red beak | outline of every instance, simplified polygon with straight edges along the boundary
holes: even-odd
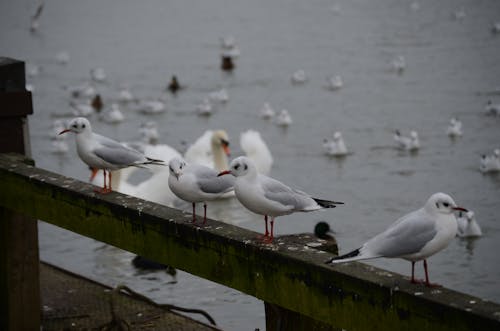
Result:
[[[58,134],[59,135],[72,131],[70,129],[66,129],[62,131]]]
[[[451,209],[464,212],[468,212],[468,210],[464,208],[460,207],[454,207]]]
[[[221,172],[216,176],[218,177],[229,174],[231,174],[231,171],[230,170],[226,170]]]

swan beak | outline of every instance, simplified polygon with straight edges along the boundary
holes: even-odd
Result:
[[[226,170],[221,172],[216,176],[218,177],[229,174],[231,174],[231,171],[230,170]]]
[[[468,212],[468,210],[464,208],[460,207],[452,207],[453,211],[454,210],[465,212]]]

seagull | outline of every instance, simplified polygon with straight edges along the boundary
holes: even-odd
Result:
[[[71,101],[70,103],[70,107],[74,109],[72,112],[74,116],[83,117],[81,116],[86,117],[91,115],[94,113],[94,109],[88,102],[84,103],[78,103]]]
[[[90,70],[91,79],[97,82],[104,82],[107,78],[107,77],[103,68],[99,67],[98,67]]]
[[[403,150],[410,151],[415,151],[419,149],[420,147],[419,139],[418,134],[416,131],[412,130],[409,137],[402,136],[399,130],[396,130],[394,136],[394,140],[396,141],[397,145],[398,148]]]
[[[276,125],[284,127],[287,127],[293,123],[292,119],[288,111],[289,110],[284,109],[280,111],[275,120]]]
[[[138,105],[136,110],[141,113],[147,115],[151,115],[164,113],[166,109],[165,104],[161,99],[152,99],[148,100],[144,100],[140,101]]]
[[[495,149],[492,155],[482,155],[480,161],[480,165],[479,170],[483,173],[496,172],[500,171],[500,149]]]
[[[39,20],[41,15],[43,11],[44,6],[44,2],[42,1],[40,1],[38,5],[35,13],[31,18],[30,28],[30,32],[34,33],[35,32],[38,30],[39,26]]]
[[[341,132],[337,131],[336,131],[333,136],[333,140],[331,140],[325,139],[323,145],[326,154],[330,156],[344,156],[348,154],[348,151],[345,145]]]
[[[269,120],[270,119],[275,116],[275,112],[273,108],[271,107],[269,103],[265,102],[259,113],[259,116],[263,119]]]
[[[494,23],[493,23],[491,28],[491,32],[494,34],[500,33],[500,22],[496,22]]]
[[[209,116],[212,114],[213,110],[212,105],[209,99],[208,98],[204,98],[202,102],[196,106],[196,110],[199,116]]]
[[[227,90],[224,88],[221,89],[216,91],[211,92],[208,97],[209,97],[210,100],[214,102],[224,104],[228,102],[229,100],[229,96]]]
[[[218,172],[208,167],[196,164],[188,164],[183,160],[179,158],[172,158],[169,163],[169,168],[170,174],[168,180],[168,185],[171,190],[176,196],[185,201],[192,203],[193,213],[192,223],[196,222],[195,204],[202,201],[204,205],[204,215],[203,224],[206,224],[206,212],[207,208],[206,201],[214,200],[226,193],[233,190],[234,178],[228,177],[221,177],[217,176]]]
[[[447,135],[451,138],[461,137],[462,135],[462,122],[460,121],[455,117],[454,117],[450,119],[450,124],[447,129]]]
[[[490,100],[488,100],[487,105],[486,103],[485,109],[488,115],[492,115],[495,116],[500,115],[500,104],[492,104],[494,103]]]
[[[70,56],[68,52],[66,51],[61,51],[57,53],[55,57],[57,63],[61,65],[65,65],[69,62]]]
[[[343,87],[343,80],[341,76],[339,75],[335,75],[327,77],[327,83],[326,88],[332,91],[334,91],[338,90]]]
[[[469,211],[465,213],[461,211],[458,212],[456,216],[458,228],[457,231],[457,235],[460,237],[478,237],[482,236],[482,232],[480,227],[475,218],[474,212],[469,210]]]
[[[111,105],[111,109],[109,109],[101,114],[100,118],[106,123],[109,124],[116,124],[120,123],[124,121],[124,116],[118,105],[119,104],[114,103],[112,104]]]
[[[465,208],[459,207],[449,195],[442,193],[434,193],[427,201],[423,207],[400,218],[386,230],[372,238],[357,249],[341,256],[330,259],[325,263],[340,263],[381,257],[392,258],[402,258],[411,262],[412,266],[411,283],[421,283],[414,278],[414,266],[417,261],[423,260],[425,273],[425,286],[434,286],[429,281],[427,263],[427,258],[444,249],[457,234],[457,222],[454,215],[455,211],[467,212]]]
[[[406,68],[406,62],[404,56],[401,55],[394,58],[391,63],[392,69],[394,71],[399,74],[402,74]]]
[[[304,70],[303,69],[299,69],[292,74],[291,79],[292,84],[302,84],[306,82],[307,80],[307,76]]]
[[[276,217],[290,214],[294,212],[308,212],[326,208],[334,208],[338,204],[344,204],[341,202],[337,202],[313,198],[306,193],[292,188],[270,177],[258,173],[255,165],[247,156],[240,156],[232,161],[229,165],[229,170],[221,171],[218,176],[230,174],[236,177],[234,188],[236,197],[242,205],[253,212],[264,216],[266,225],[266,231],[263,237],[271,242],[274,237],[273,231],[274,221]],[[268,232],[268,225],[267,221],[269,216],[271,217],[271,230]]]
[[[132,166],[139,166],[151,164],[164,165],[163,161],[146,157],[145,155],[116,141],[101,135],[92,132],[91,124],[86,118],[78,117],[70,121],[67,128],[59,133],[59,135],[69,132],[75,133],[77,152],[81,160],[91,168],[92,172],[91,179],[95,176],[98,170],[102,169],[104,173],[104,187],[97,192],[104,193],[108,193],[112,191],[111,184],[111,171]],[[106,185],[106,171],[108,172],[109,186]]]
[[[127,103],[135,100],[135,98],[128,87],[124,86],[122,86],[118,92],[118,101],[123,103]]]

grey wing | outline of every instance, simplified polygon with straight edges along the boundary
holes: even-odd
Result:
[[[199,187],[203,192],[216,194],[229,192],[233,189],[234,185],[235,177],[231,176],[225,176],[217,177],[218,173],[214,170],[210,168],[203,166],[192,164],[192,170],[195,174],[197,179],[197,183]]]
[[[119,145],[120,147],[115,148],[103,146],[95,149],[94,152],[96,155],[107,162],[120,167],[130,166],[140,162],[146,161],[145,157],[137,151],[127,148],[123,145]]]
[[[418,252],[430,241],[434,238],[437,232],[435,226],[435,222],[431,220],[423,210],[418,210],[402,217],[391,226],[387,230],[368,241],[364,246],[370,251],[379,256],[392,257],[398,257]]]
[[[285,206],[290,206],[297,210],[301,210],[311,204],[312,199],[305,193],[301,191],[295,190],[276,180],[272,178],[263,175],[259,175],[262,186],[264,192],[264,196],[268,199],[272,200],[281,204]]]

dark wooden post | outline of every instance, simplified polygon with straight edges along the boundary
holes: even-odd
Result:
[[[39,262],[37,221],[17,214],[7,208],[0,208],[0,330],[40,330],[40,307]],[[25,90],[25,66],[24,62],[6,58],[0,58],[0,153],[13,152],[31,156],[27,120],[27,115],[33,113],[31,93]]]

